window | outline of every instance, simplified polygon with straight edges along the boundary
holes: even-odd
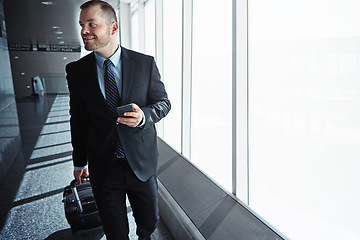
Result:
[[[182,0],[174,0],[172,1],[164,1],[163,4],[164,23],[163,21],[164,57],[164,72],[163,77],[168,95],[172,105],[169,115],[165,118],[164,125],[165,130],[164,133],[164,138],[169,145],[179,152],[181,152],[181,128],[182,124],[181,107],[182,102],[181,97],[181,79],[182,73],[181,74],[182,41]]]
[[[131,20],[131,49],[135,51],[140,51],[139,48],[140,48],[139,35],[139,18],[138,11],[136,11],[132,13]]]
[[[150,0],[145,3],[145,53],[152,56],[156,56],[155,51],[156,53],[155,44],[155,2],[154,0]]]
[[[360,53],[359,46],[360,32],[358,24],[360,20],[360,5],[351,0],[337,1],[318,1],[306,0],[301,2],[282,0],[270,1],[269,0],[249,1],[249,105],[250,207],[291,239],[359,239],[360,233],[358,223],[360,195],[358,191],[360,162],[360,80]]]
[[[192,82],[192,114],[191,131],[192,135],[191,144],[191,161],[217,182],[231,192],[232,142],[231,144],[232,108],[231,89],[232,83],[232,1],[228,0],[222,2],[212,0],[208,1],[193,1],[193,37]]]

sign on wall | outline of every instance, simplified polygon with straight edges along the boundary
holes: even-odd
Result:
[[[65,45],[47,44],[37,44],[37,51],[55,52],[81,52],[81,47],[78,45]]]
[[[30,43],[9,43],[9,50],[12,51],[30,51],[49,52],[81,52],[81,46],[79,45],[68,45],[62,44],[64,45],[50,44],[40,44],[34,45]]]

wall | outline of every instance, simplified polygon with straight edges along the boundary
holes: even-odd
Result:
[[[15,93],[16,97],[30,96],[32,93],[31,78],[37,75],[56,75],[63,74],[64,78],[59,81],[63,81],[63,84],[66,84],[65,71],[65,65],[70,62],[74,61],[80,58],[80,52],[73,53],[69,52],[49,52],[27,51],[10,51],[10,58],[12,69],[12,73],[14,81],[14,85]]]
[[[2,28],[0,36],[0,106],[0,182],[2,181],[18,153],[20,148],[21,141],[20,137],[19,124],[13,86],[8,47],[6,36],[6,30],[4,29],[4,17],[3,0],[0,0],[0,16]]]

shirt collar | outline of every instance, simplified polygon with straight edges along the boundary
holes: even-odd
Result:
[[[119,46],[115,53],[108,59],[113,63],[115,67],[119,64],[120,60],[121,52],[121,47]],[[101,68],[103,67],[104,62],[106,59],[100,56],[95,52],[94,51],[97,65]]]

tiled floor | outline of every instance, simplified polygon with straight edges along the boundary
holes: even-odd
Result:
[[[48,96],[18,100],[17,105],[18,110],[23,149],[14,163],[7,178],[2,182],[0,189],[2,197],[0,201],[1,207],[0,223],[2,228],[0,235],[0,240],[25,239],[106,239],[101,229],[89,230],[72,235],[70,228],[65,218],[62,200],[63,189],[72,179],[72,170],[70,134],[69,123],[69,98],[66,94],[56,96]],[[165,224],[161,221],[159,227],[154,233],[151,239],[162,240],[173,239]],[[131,210],[128,215],[130,224],[130,239],[137,239],[135,232],[136,228]],[[5,221],[6,211],[10,210]]]

